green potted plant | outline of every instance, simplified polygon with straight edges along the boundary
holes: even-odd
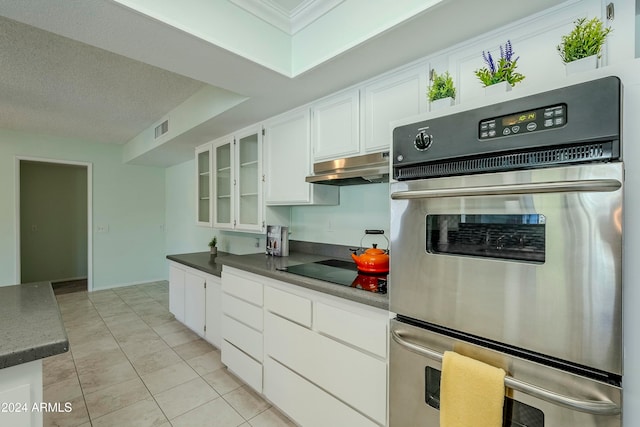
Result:
[[[456,91],[453,80],[448,71],[443,74],[438,75],[435,71],[433,71],[432,78],[432,82],[428,92],[428,99],[429,99],[432,111],[443,107],[444,106],[449,106],[453,105],[456,93]]]
[[[499,91],[509,91],[517,83],[523,80],[526,76],[516,71],[519,56],[514,58],[514,52],[509,39],[504,46],[500,45],[500,57],[496,63],[490,52],[482,52],[483,59],[486,65],[482,68],[475,71],[475,74],[485,87],[485,93],[487,93],[487,88],[497,89]]]
[[[217,238],[218,237],[214,236],[209,243],[210,251],[211,255],[217,255]]]
[[[561,43],[556,47],[562,60],[565,64],[567,74],[578,71],[597,68],[597,62],[601,55],[601,49],[612,29],[604,26],[603,22],[597,18],[589,20],[585,18],[581,18],[574,21],[575,26],[571,32],[567,35],[562,36]]]

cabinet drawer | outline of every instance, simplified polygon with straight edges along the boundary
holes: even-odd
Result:
[[[281,316],[307,327],[311,327],[311,320],[312,316],[311,305],[311,301],[305,298],[293,294],[269,287],[265,287],[264,296],[265,308],[270,311]]]
[[[265,361],[264,372],[264,393],[267,398],[274,403],[295,421],[299,424],[308,427],[344,426],[357,427],[378,427],[375,423],[370,420],[327,393],[272,359],[267,357]]]
[[[381,424],[385,424],[387,400],[386,362],[310,330],[270,313],[265,314],[265,353],[269,356],[350,406]]]
[[[357,347],[386,359],[387,353],[387,342],[388,316],[371,314],[370,316],[349,311],[322,303],[315,303],[315,328],[322,333]]]
[[[250,304],[233,296],[223,293],[222,300],[222,309],[225,314],[259,331],[263,330],[263,309]]]
[[[263,347],[262,334],[226,315],[223,315],[222,322],[222,337],[261,363],[263,356]]]
[[[262,307],[263,303],[263,287],[262,283],[250,279],[244,276],[245,275],[236,274],[232,271],[226,271],[223,268],[222,277],[222,288],[225,293],[229,294],[241,299]]]
[[[262,382],[263,378],[262,373],[262,365],[237,348],[232,344],[225,340],[222,341],[221,358],[223,364],[255,390],[260,393],[262,393]]]

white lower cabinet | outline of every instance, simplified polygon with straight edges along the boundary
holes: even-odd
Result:
[[[205,312],[205,339],[216,347],[220,349],[222,345],[221,329],[222,319],[222,299],[221,280],[219,277],[208,275],[206,279]]]
[[[220,278],[178,263],[170,262],[169,295],[169,309],[176,319],[220,349],[221,343],[220,333],[221,327],[221,283]]]
[[[295,421],[304,426],[346,425],[355,426],[367,426],[386,425],[387,415],[387,348],[388,312],[345,300],[335,301],[323,294],[296,287],[294,292],[288,292],[287,285],[270,281],[271,286],[265,287],[264,356],[264,395],[277,405]]]
[[[386,426],[387,420],[388,311],[353,302],[241,270],[224,266],[222,276],[222,362],[235,374],[255,390],[262,394],[298,424],[305,427],[347,426],[358,427]]]
[[[205,273],[197,273],[191,270],[185,272],[184,299],[185,310],[184,317],[184,324],[203,338],[205,336],[206,288],[207,277]]]
[[[263,355],[263,292],[262,276],[256,275],[224,266],[222,276],[222,362],[240,378],[258,392],[262,394],[263,382],[263,369],[262,365]]]
[[[170,264],[169,285],[169,310],[175,317],[180,322],[184,323],[185,309],[184,291],[185,279],[185,269],[177,264],[172,263]]]
[[[361,414],[278,362],[267,356],[265,363],[265,375],[264,392],[271,402],[278,406],[281,410],[301,426],[308,427],[344,426],[355,427],[375,427],[379,425]]]
[[[33,410],[35,404],[39,409],[43,400],[43,376],[42,359],[33,361],[9,367],[0,370],[0,401],[2,405],[0,415],[0,425],[15,427],[34,427],[43,425],[43,410]],[[67,411],[71,410],[64,405],[69,403],[62,400],[60,410]]]
[[[227,366],[229,370],[233,372],[246,383],[255,390],[261,393],[263,389],[263,368],[262,364],[249,356],[243,351],[225,339],[222,343],[222,363]]]

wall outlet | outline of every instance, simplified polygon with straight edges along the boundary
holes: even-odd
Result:
[[[97,233],[107,233],[109,230],[109,226],[107,225],[98,225],[97,228]]]

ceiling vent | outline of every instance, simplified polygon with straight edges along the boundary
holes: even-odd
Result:
[[[155,139],[157,139],[168,132],[168,119],[163,122],[157,126],[155,128]]]

